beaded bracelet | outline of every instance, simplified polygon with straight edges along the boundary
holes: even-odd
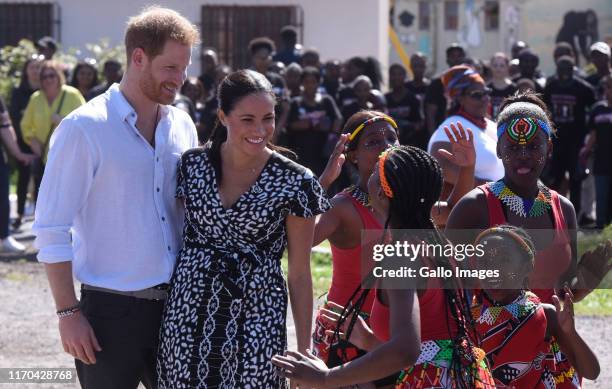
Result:
[[[81,310],[80,303],[77,304],[71,307],[65,309],[59,310],[56,313],[58,317],[58,318],[62,318],[70,316]]]

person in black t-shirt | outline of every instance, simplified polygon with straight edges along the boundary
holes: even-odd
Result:
[[[406,88],[414,94],[419,101],[420,107],[420,114],[423,119],[425,118],[425,108],[424,104],[426,91],[429,86],[431,81],[424,76],[427,68],[427,58],[422,52],[417,52],[410,57],[410,67],[413,75],[412,80],[406,82]]]
[[[605,98],[594,105],[591,111],[589,125],[590,132],[580,153],[581,159],[586,159],[591,152],[594,151],[593,172],[595,177],[596,199],[596,218],[597,228],[602,228],[612,221],[612,111],[612,75],[605,75],[601,81]]]
[[[351,103],[343,105],[340,109],[345,122],[354,114],[362,110],[375,110],[374,106],[370,100],[372,87],[372,84],[368,76],[360,75],[354,81],[354,88],[355,99]]]
[[[384,95],[387,103],[388,114],[395,120],[398,126],[399,138],[400,144],[415,146],[425,149],[428,141],[428,135],[424,128],[424,124],[420,112],[420,106],[419,101],[413,93],[406,88],[405,83],[407,72],[405,68],[399,64],[392,64],[389,69],[389,83],[392,91]]]
[[[340,86],[340,61],[336,60],[330,60],[325,63],[324,68],[322,87],[329,96],[333,98],[338,106],[337,93]]]
[[[597,99],[604,99],[603,87],[600,83],[601,79],[606,76],[612,74],[612,70],[610,66],[611,50],[609,45],[604,42],[595,42],[591,47],[591,60],[596,69],[596,73],[589,76],[585,79],[592,86],[597,90]]]
[[[284,79],[287,91],[289,98],[291,98],[299,96],[301,92],[301,85],[302,67],[297,63],[292,63],[287,66],[282,74]]]
[[[489,108],[489,114],[492,120],[496,119],[500,106],[505,98],[514,94],[518,87],[509,78],[509,64],[510,60],[506,54],[502,52],[498,52],[490,59],[490,66],[492,73],[492,79],[487,85],[491,90],[491,102]]]
[[[425,96],[425,116],[427,128],[429,134],[433,133],[444,120],[446,118],[447,110],[447,100],[444,93],[444,87],[440,77],[432,79]],[[446,50],[446,61],[449,68],[463,63],[466,57],[465,49],[457,43],[452,43]]]
[[[299,163],[309,168],[317,175],[321,174],[326,164],[329,155],[326,154],[327,144],[335,145],[335,135],[339,133],[342,118],[334,101],[330,96],[318,92],[320,81],[320,73],[318,69],[313,67],[307,67],[303,69],[301,78],[302,84],[302,91],[301,95],[291,100],[287,128],[287,146],[297,154]]]
[[[380,67],[376,59],[369,57],[360,57],[356,56],[348,60],[342,69],[342,79],[343,85],[341,85],[338,91],[337,102],[340,109],[355,102],[357,98],[355,91],[355,85],[358,76],[365,75],[370,81],[371,87],[368,99],[372,105],[373,109],[382,111],[385,107],[384,95],[375,87],[380,84],[382,80],[380,73]]]
[[[535,86],[535,93],[543,93],[544,89],[543,85],[545,81],[540,77],[538,77],[539,56],[529,48],[525,48],[520,52],[518,57],[519,61],[520,75],[516,76],[513,80],[516,84],[519,80],[525,78],[529,79],[533,81]]]
[[[562,56],[557,62],[557,74],[550,77],[544,90],[544,100],[552,114],[553,120],[557,128],[557,136],[553,138],[553,151],[548,177],[550,181],[549,186],[558,191],[562,188],[566,171],[570,174],[570,199],[574,206],[577,215],[580,215],[580,204],[581,184],[584,174],[584,169],[579,168],[578,159],[579,149],[583,142],[586,132],[586,110],[595,103],[595,96],[593,88],[585,81],[573,75],[574,60],[568,56]]]

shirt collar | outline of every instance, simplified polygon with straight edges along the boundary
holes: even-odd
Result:
[[[114,83],[108,90],[110,103],[114,108],[119,115],[121,121],[126,121],[129,117],[130,122],[135,123],[137,118],[137,113],[125,97],[121,91],[118,83]],[[160,121],[164,120],[168,115],[170,113],[170,109],[165,105],[160,105]]]

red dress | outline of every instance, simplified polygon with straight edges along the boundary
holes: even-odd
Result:
[[[547,320],[543,307],[536,295],[528,291],[523,293],[511,303],[506,305],[496,305],[481,291],[476,291],[472,311],[473,317],[476,322],[476,328],[481,340],[481,346],[486,353],[491,366],[493,376],[498,387],[505,388],[538,389],[551,389],[556,387],[555,379],[553,374],[555,370],[555,358],[551,351],[551,342],[546,340]]]
[[[371,250],[370,245],[358,245],[352,248],[345,249],[336,247],[332,243],[331,247],[332,255],[332,282],[326,299],[342,306],[346,306],[350,300],[353,304],[362,291],[360,287],[362,278],[362,250]],[[316,315],[312,338],[313,342],[313,353],[323,360],[331,367],[341,365],[366,353],[345,340],[334,340],[332,335],[327,334],[326,330],[336,330],[335,326],[330,326],[321,316],[321,310]],[[351,195],[347,189],[339,195],[348,197],[361,218],[364,231],[375,230],[382,232],[382,227],[370,209],[366,207]],[[369,292],[361,309],[361,316],[368,321],[375,293]],[[327,302],[322,308],[336,311]]]
[[[541,302],[551,304],[555,286],[563,274],[568,270],[572,260],[571,248],[567,225],[562,209],[558,193],[551,189],[552,210],[555,232],[555,236],[550,246],[536,252],[534,268],[529,277],[529,285],[535,286],[532,290],[538,297]],[[552,343],[555,349],[556,369],[554,373],[557,388],[581,388],[581,380],[563,353],[558,350],[558,344]],[[501,202],[490,189],[490,183],[477,187],[485,193],[489,214],[489,227],[508,224],[504,214]]]
[[[458,351],[461,355],[462,373],[473,375],[474,381],[473,389],[491,389],[495,388],[492,378],[486,364],[484,351],[478,348],[470,346],[466,340],[460,345],[455,345],[454,339],[457,334],[457,326],[448,307],[445,290],[430,286],[419,299],[421,335],[421,352],[415,365],[404,369],[400,374],[396,384],[396,389],[423,389],[428,388],[453,389],[458,387],[451,364],[453,353]],[[379,298],[375,298],[370,319],[370,325],[376,337],[383,341],[387,341],[390,335],[389,330],[389,308],[381,302]]]
[[[551,304],[555,286],[560,277],[568,270],[572,260],[572,255],[566,220],[563,214],[558,193],[550,189],[552,204],[552,210],[555,232],[555,236],[553,242],[548,247],[537,251],[535,261],[535,266],[529,277],[529,285],[533,286],[532,290],[540,299],[544,303]],[[489,218],[489,227],[506,224],[508,224],[504,214],[501,202],[490,189],[488,183],[477,187],[485,193],[488,208]]]

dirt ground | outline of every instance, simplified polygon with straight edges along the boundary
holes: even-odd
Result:
[[[22,368],[27,367],[73,367],[73,361],[68,354],[64,353],[60,343],[53,303],[43,266],[34,261],[34,253],[31,248],[23,260],[24,256],[0,256],[0,300],[2,304],[0,319],[0,367]],[[585,381],[584,388],[591,389],[611,388],[612,372],[612,317],[584,317],[577,317],[577,328],[598,356],[603,370],[597,382]],[[66,389],[80,388],[79,384],[20,384],[16,385],[0,384],[0,388]],[[289,318],[288,329],[290,348],[295,348],[295,334],[291,320]],[[16,237],[31,246],[32,236],[26,232]]]

